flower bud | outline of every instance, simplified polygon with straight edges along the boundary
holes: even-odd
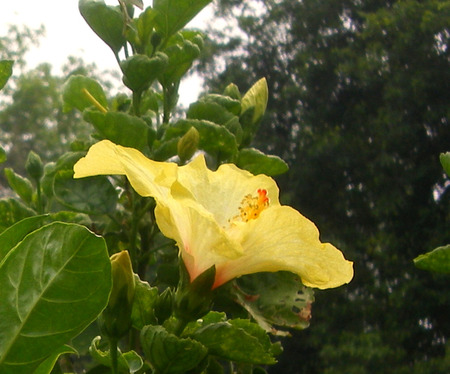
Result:
[[[27,159],[25,165],[26,170],[30,177],[34,179],[35,181],[39,181],[42,178],[44,170],[43,164],[41,159],[40,156],[33,151],[30,151]]]
[[[184,162],[190,159],[198,149],[199,141],[200,138],[199,133],[196,128],[192,127],[188,131],[178,142],[177,147],[178,155],[183,163]]]
[[[135,290],[135,279],[128,251],[122,251],[111,256],[110,258],[113,283],[108,305],[102,315],[102,328],[109,337],[119,338],[125,334],[129,329],[131,325],[131,314]]]

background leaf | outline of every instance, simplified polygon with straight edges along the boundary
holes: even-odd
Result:
[[[14,61],[10,60],[4,60],[0,61],[0,90],[5,86],[13,71],[12,68]]]
[[[419,256],[414,259],[415,266],[421,269],[430,271],[443,273],[450,274],[450,245],[446,245],[437,248],[427,253],[423,254]]]
[[[80,225],[54,223],[36,230],[24,238],[5,258],[0,268],[0,332],[0,373],[5,374],[28,374],[65,342],[77,335],[93,321],[106,306],[111,286],[110,261],[104,240]]]
[[[447,153],[442,153],[440,156],[440,161],[447,175],[450,177],[450,152],[445,152]]]

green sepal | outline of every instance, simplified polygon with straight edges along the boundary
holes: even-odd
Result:
[[[203,316],[209,312],[212,306],[213,293],[212,289],[215,279],[215,266],[211,267],[198,276],[191,282],[190,277],[183,262],[180,260],[180,281],[174,297],[174,316],[179,319],[188,322],[193,321]]]
[[[240,150],[236,161],[236,165],[241,168],[250,171],[253,175],[264,174],[269,176],[273,176],[285,173],[290,169],[286,162],[277,156],[271,155],[267,155],[260,151],[254,148],[245,148]]]
[[[141,338],[142,348],[146,358],[151,364],[155,372],[170,374],[182,374],[194,369],[207,357],[207,349],[200,343],[194,340],[187,338],[180,338],[173,334],[171,334],[161,326],[145,326],[141,332]]]
[[[108,6],[102,0],[79,0],[79,9],[82,16],[94,32],[112,49],[116,55],[126,43],[126,39],[123,33],[124,25],[123,21],[124,19],[123,15],[119,7]]]
[[[38,181],[42,178],[44,171],[44,167],[41,159],[39,155],[33,151],[30,151],[27,158],[25,166],[26,170],[29,175],[33,180]]]
[[[437,248],[427,253],[420,255],[414,259],[414,263],[417,268],[434,272],[450,274],[450,245],[446,245]]]

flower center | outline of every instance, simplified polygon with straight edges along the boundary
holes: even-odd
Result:
[[[269,199],[267,196],[267,190],[263,189],[257,189],[257,195],[253,195],[249,194],[245,196],[241,202],[239,209],[240,215],[236,218],[240,218],[243,222],[247,222],[253,219],[257,219],[263,210],[269,206]]]

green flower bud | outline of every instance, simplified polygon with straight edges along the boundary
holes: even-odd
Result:
[[[39,155],[34,152],[35,151],[30,151],[27,159],[25,165],[26,170],[30,177],[34,179],[35,181],[39,181],[42,177],[44,172],[44,169],[42,161]]]
[[[237,85],[233,83],[231,83],[226,87],[224,91],[224,95],[227,96],[231,97],[232,99],[241,100],[241,94]]]
[[[111,267],[113,283],[108,305],[103,312],[101,320],[102,328],[108,337],[118,339],[128,331],[131,325],[131,314],[135,291],[135,279],[128,251],[122,251],[111,256]]]
[[[183,163],[184,162],[190,159],[198,149],[199,142],[200,138],[199,133],[195,127],[191,127],[187,133],[178,141],[177,148],[178,155]]]

